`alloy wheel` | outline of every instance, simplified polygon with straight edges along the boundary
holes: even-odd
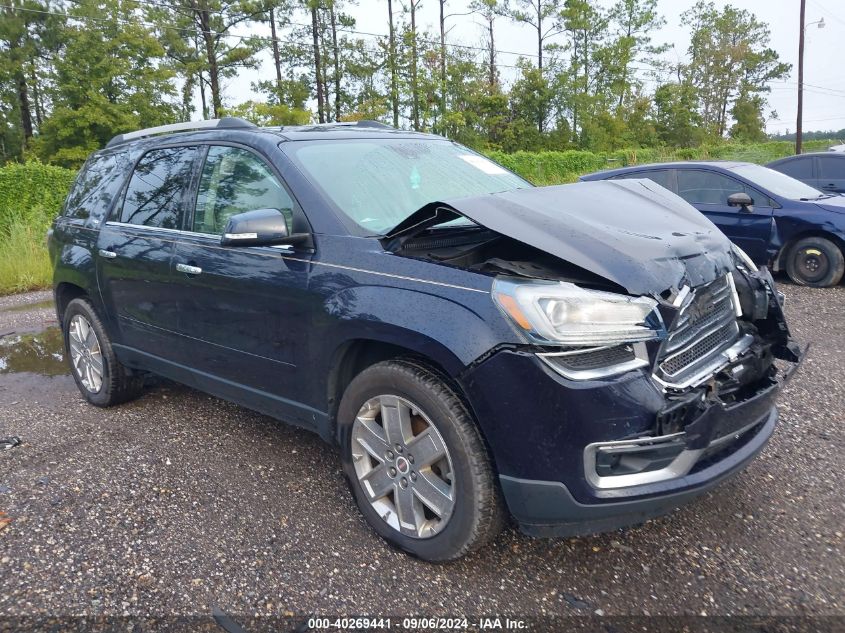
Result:
[[[367,500],[387,524],[404,535],[416,538],[431,538],[445,529],[454,509],[455,487],[451,457],[442,436],[426,414],[418,406],[403,398],[391,395],[381,395],[367,401],[360,409],[353,424],[351,436],[351,452],[356,475]]]
[[[73,368],[83,386],[91,393],[98,393],[102,387],[103,379],[103,358],[100,343],[89,321],[79,313],[72,317],[69,326],[69,349]]]

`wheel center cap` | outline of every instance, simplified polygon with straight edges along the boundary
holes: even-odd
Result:
[[[396,467],[399,473],[404,475],[408,473],[410,469],[409,463],[406,458],[400,456],[396,460]]]

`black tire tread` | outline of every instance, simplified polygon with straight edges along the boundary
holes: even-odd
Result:
[[[89,321],[94,328],[98,338],[104,362],[107,368],[105,373],[103,386],[98,394],[90,395],[80,384],[80,390],[90,403],[102,407],[109,407],[124,403],[137,397],[142,391],[144,382],[143,377],[128,370],[120,363],[115,354],[103,324],[90,301],[83,297],[78,297],[69,302],[65,309],[63,328],[66,341],[69,338],[68,327],[70,319],[77,311],[82,313]],[[66,342],[66,352],[70,363],[68,343]],[[71,370],[76,380],[75,372]]]
[[[812,236],[798,240],[790,246],[786,254],[786,268],[788,276],[795,284],[812,287],[825,287],[837,285],[842,279],[845,272],[845,255],[836,243],[823,237]],[[793,262],[796,251],[811,245],[820,247],[827,251],[831,262],[831,270],[826,277],[816,282],[809,282],[803,279],[796,271]]]

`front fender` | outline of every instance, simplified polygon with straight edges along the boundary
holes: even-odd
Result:
[[[423,291],[376,285],[347,288],[326,297],[325,311],[332,324],[332,345],[336,348],[351,340],[365,338],[401,346],[430,358],[442,366],[450,375],[455,376],[480,356],[513,335],[503,318],[487,293],[477,293],[455,288],[451,293],[462,293],[455,297],[448,297]]]

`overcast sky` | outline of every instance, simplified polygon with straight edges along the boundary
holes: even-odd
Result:
[[[845,0],[807,0],[806,19],[808,24],[824,17],[825,28],[821,29],[814,25],[807,27],[805,40],[804,97],[804,130],[837,130],[845,128]],[[777,119],[768,120],[767,131],[777,133],[795,130],[797,107],[797,77],[799,0],[732,0],[729,4],[749,11],[770,25],[771,33],[770,46],[776,50],[782,60],[793,65],[791,76],[784,81],[773,83],[769,97],[770,109],[777,112]],[[694,4],[696,0],[659,0],[658,6],[667,21],[666,26],[652,35],[654,43],[669,43],[671,47],[664,57],[674,62],[684,58],[689,42],[689,30],[680,24],[680,14]],[[532,56],[536,54],[536,40],[530,28],[499,18],[496,32],[497,46],[500,50]],[[386,34],[388,29],[386,2],[382,0],[361,0],[355,5],[350,5],[347,11],[357,19],[356,30],[372,33]],[[482,45],[483,29],[477,16],[457,16],[447,19],[447,42],[470,45]],[[268,57],[264,55],[261,69],[257,71],[244,71],[239,77],[229,80],[226,94],[228,102],[234,103],[255,97],[248,86],[260,75],[269,79],[273,73]],[[422,0],[417,22],[434,33],[438,28],[438,4],[436,0]],[[448,0],[447,13],[464,14],[469,0]],[[519,55],[501,52],[498,61],[505,66],[513,66]],[[508,83],[512,80],[513,71],[503,67],[503,78]],[[716,5],[721,7],[729,3],[716,0]],[[610,6],[613,0],[602,0],[603,5]],[[640,72],[652,88],[653,82]],[[374,38],[362,36],[366,41],[375,42]],[[401,0],[394,2],[401,7]]]

